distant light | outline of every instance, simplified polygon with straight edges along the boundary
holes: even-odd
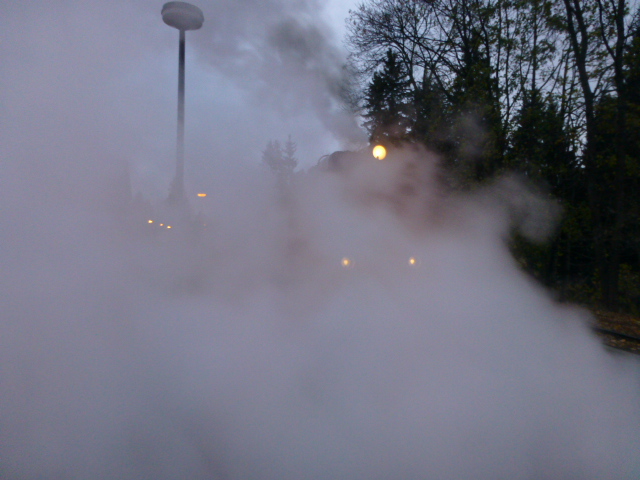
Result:
[[[169,225],[165,228],[170,229],[173,227]]]
[[[160,226],[164,226],[164,224],[162,223],[159,224]]]
[[[385,147],[381,145],[376,145],[373,149],[372,153],[374,157],[378,160],[383,160],[386,156],[387,152]]]
[[[198,193],[197,196],[200,197],[205,197],[208,195],[205,193]]]
[[[351,262],[352,263],[350,259],[346,257],[344,257],[341,262],[343,267],[347,267],[351,266]]]
[[[410,257],[408,261],[409,265],[413,266],[417,265],[417,259],[414,257]]]
[[[150,224],[154,223],[154,221],[152,220],[148,220],[149,225]]]

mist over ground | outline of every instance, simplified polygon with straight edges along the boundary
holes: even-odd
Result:
[[[165,69],[147,59],[168,51],[167,70],[173,78],[175,35],[157,45],[144,39],[159,21],[159,5],[149,2],[100,4],[64,2],[46,7],[33,15],[11,4],[2,16],[2,128],[0,132],[0,283],[0,478],[355,479],[637,479],[640,473],[639,362],[607,352],[589,330],[587,314],[573,306],[558,305],[550,294],[519,270],[504,243],[512,227],[534,238],[552,228],[554,209],[514,178],[501,179],[479,192],[454,196],[438,183],[437,159],[427,151],[392,151],[386,162],[376,162],[365,152],[348,169],[302,174],[284,193],[246,150],[253,141],[245,130],[230,131],[223,153],[209,151],[212,167],[195,167],[186,178],[211,178],[210,196],[194,207],[208,223],[196,236],[181,228],[152,230],[131,199],[127,178],[131,168],[149,172],[146,182],[171,178],[174,95],[155,103],[167,85],[155,85],[149,78]],[[187,106],[187,125],[198,131],[208,120],[199,118]],[[331,138],[331,130],[320,120],[308,121],[318,126],[318,137]],[[213,145],[195,142],[187,163]],[[258,118],[269,113],[248,102]],[[19,41],[7,42],[9,32]]]

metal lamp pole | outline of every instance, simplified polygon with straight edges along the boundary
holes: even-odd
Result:
[[[184,202],[185,198],[184,189],[184,131],[185,109],[185,47],[187,30],[197,30],[202,26],[204,19],[202,11],[197,7],[185,2],[168,2],[163,6],[162,13],[163,20],[166,24],[179,30],[179,66],[178,89],[177,134],[176,161],[176,168],[175,175],[168,198],[170,203],[177,204]]]

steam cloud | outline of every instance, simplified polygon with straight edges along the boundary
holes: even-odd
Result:
[[[28,208],[17,206],[17,231],[4,232],[3,278],[2,393],[2,478],[417,478],[633,478],[638,472],[638,366],[610,355],[589,332],[581,312],[557,305],[515,266],[503,242],[514,211],[526,211],[527,192],[518,197],[512,181],[466,200],[438,194],[433,161],[425,152],[395,152],[391,162],[365,161],[338,174],[316,172],[301,180],[283,204],[270,179],[258,174],[237,179],[234,195],[216,197],[208,213],[214,224],[196,239],[178,229],[154,235],[133,234],[123,227],[113,205],[70,206],[76,199],[60,199],[52,209],[38,208],[36,221],[24,221]],[[343,256],[351,259],[349,269],[340,265]]]
[[[284,117],[296,117],[302,109],[312,111],[326,129],[336,136],[343,144],[355,145],[363,141],[365,137],[352,116],[344,108],[344,101],[349,92],[351,79],[343,67],[345,57],[332,30],[321,13],[327,3],[316,0],[270,0],[242,2],[216,2],[210,9],[218,13],[204,25],[202,35],[193,37],[206,60],[229,76],[259,103],[264,103],[274,106]]]
[[[150,233],[145,218],[132,217],[125,179],[130,156],[154,156],[144,133],[162,131],[153,114],[144,116],[134,94],[120,99],[121,87],[138,83],[119,71],[145,59],[147,44],[117,61],[108,43],[119,29],[109,26],[91,32],[99,41],[81,45],[95,17],[112,12],[103,5],[62,3],[31,18],[16,7],[8,7],[1,32],[24,32],[17,43],[0,42],[4,64],[0,91],[5,119],[0,130],[0,247],[0,478],[191,479],[559,479],[636,479],[640,473],[639,363],[607,353],[587,328],[588,317],[577,308],[557,305],[548,293],[518,270],[503,241],[512,227],[534,237],[549,226],[552,210],[513,179],[501,180],[487,190],[463,197],[446,194],[437,183],[437,161],[427,152],[392,152],[385,163],[364,157],[339,173],[315,172],[302,177],[282,199],[274,181],[256,167],[229,168],[200,209],[209,225],[197,238],[178,228]],[[293,32],[270,29],[274,46]],[[246,158],[226,156],[227,163],[248,165]],[[147,81],[133,89],[147,99]],[[157,9],[142,21],[157,22]],[[245,9],[246,16],[267,14]],[[134,31],[130,17],[122,19]]]

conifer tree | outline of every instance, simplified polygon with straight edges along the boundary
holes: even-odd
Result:
[[[296,143],[292,141],[291,135],[289,135],[287,140],[284,145],[282,152],[283,156],[283,167],[289,174],[293,173],[293,172],[299,162],[295,156],[297,149]]]
[[[267,166],[272,172],[277,174],[282,170],[283,160],[283,154],[281,146],[279,141],[275,140],[274,142],[270,140],[267,144],[266,148],[262,153],[262,160],[263,164]]]
[[[262,153],[262,159],[263,163],[278,179],[278,181],[285,184],[290,182],[298,162],[295,156],[297,149],[297,145],[293,141],[290,134],[283,147],[278,140],[269,141],[265,149]]]
[[[380,142],[399,143],[407,138],[410,124],[408,104],[409,92],[406,72],[393,51],[388,49],[381,70],[374,73],[371,81],[366,91],[364,108],[365,126],[369,132],[371,141],[376,143]]]

